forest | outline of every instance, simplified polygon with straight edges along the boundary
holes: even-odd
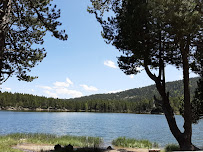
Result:
[[[108,112],[131,113],[161,113],[162,111],[160,107],[154,104],[154,100],[153,97],[154,95],[158,96],[155,85],[145,87],[132,89],[116,93],[106,94],[99,94],[87,96],[79,98],[69,99],[58,99],[37,96],[35,95],[16,93],[4,92],[0,94],[0,106],[1,110],[17,110],[21,111],[25,110],[38,111],[57,111],[90,112]],[[166,83],[167,89],[170,93],[170,102],[176,114],[180,113],[183,97],[183,85],[182,80],[178,80],[180,81],[175,81]],[[191,99],[194,95],[194,91],[197,86],[197,82],[199,78],[191,78],[190,81],[191,95]]]

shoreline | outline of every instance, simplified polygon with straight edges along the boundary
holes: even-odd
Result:
[[[3,147],[0,146],[0,151],[11,151],[11,149],[31,151],[34,152],[40,151],[42,149],[47,151],[52,151],[57,147],[55,146],[63,148],[60,150],[65,150],[66,146],[73,147],[75,152],[83,152],[80,150],[87,150],[93,152],[96,150],[98,150],[102,152],[118,152],[122,149],[122,152],[148,152],[150,148],[151,149],[155,149],[156,148],[152,145],[154,144],[150,142],[148,144],[142,140],[127,141],[127,144],[124,140],[125,146],[117,145],[112,143],[111,145],[104,146],[103,143],[104,142],[102,138],[98,137],[73,136],[69,136],[67,135],[63,136],[59,136],[50,134],[31,134],[33,133],[28,134],[24,133],[25,134],[17,133],[15,134],[1,135],[0,141],[3,145]],[[137,145],[132,147],[133,143],[135,145]],[[157,147],[156,149],[162,149]]]
[[[93,111],[87,110],[89,111],[81,110],[75,111],[66,109],[62,109],[48,108],[47,109],[37,108],[33,109],[20,107],[15,107],[10,106],[6,107],[0,107],[0,111],[7,111],[22,112],[82,112],[86,113],[84,112],[95,113],[121,113],[136,114],[146,114],[155,115],[153,114],[157,115],[155,114],[160,115],[164,115],[164,113],[158,113],[144,112],[136,113],[127,111],[122,112],[116,111],[118,112],[114,111],[116,112],[107,111],[103,112],[105,111],[101,111],[97,110],[98,111],[92,110]],[[177,115],[179,115],[178,113]]]
[[[83,148],[75,146],[73,147],[73,151],[82,151],[82,150],[86,151],[88,150],[92,152],[96,151],[97,152],[122,152],[120,151],[125,152],[149,152],[150,150],[154,152],[159,152],[163,149],[158,148],[158,149],[139,148],[135,148],[119,147],[112,147],[114,148],[104,147],[95,148],[87,147],[87,148],[85,147]],[[26,144],[19,144],[12,147],[14,149],[16,149],[26,151],[35,152],[44,151],[48,152],[49,151],[53,151],[54,149],[54,145],[38,144],[28,144],[24,143]]]

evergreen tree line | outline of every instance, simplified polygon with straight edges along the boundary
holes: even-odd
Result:
[[[24,110],[22,109],[31,110],[36,110],[36,109],[55,111],[59,110],[60,111],[72,111],[77,112],[81,111],[92,112],[132,112],[134,113],[149,112],[153,106],[153,101],[151,100],[143,99],[142,101],[138,102],[134,102],[122,100],[99,100],[101,99],[95,100],[82,100],[68,99],[70,100],[64,99],[58,99],[42,97],[26,94],[14,93],[14,94],[7,92],[5,92],[0,94],[0,106],[2,110],[14,109],[15,110]]]
[[[3,110],[33,110],[66,111],[72,111],[77,112],[81,111],[92,112],[119,112],[124,113],[122,112],[131,113],[152,113],[150,112],[158,113],[162,112],[161,108],[154,104],[153,94],[154,95],[158,94],[157,93],[154,85],[150,86],[141,88],[133,89],[117,93],[109,94],[101,94],[78,98],[72,99],[58,99],[43,97],[27,94],[16,93],[12,94],[13,93],[5,92],[0,94],[0,108]],[[167,83],[168,90],[172,90],[170,97],[171,104],[175,112],[179,113],[182,105],[183,97],[183,89],[181,81],[171,82]],[[195,92],[194,91],[197,85],[196,82],[199,78],[191,78],[191,92]]]
[[[68,111],[81,112],[79,111],[88,112],[109,112],[130,113],[149,113],[154,109],[159,109],[158,113],[159,112],[162,111],[158,108],[160,107],[155,107],[153,100],[153,98],[149,99],[145,98],[138,100],[140,101],[134,102],[126,100],[112,100],[96,99],[98,100],[92,99],[87,100],[63,99],[57,99],[44,97],[36,96],[28,94],[15,93],[13,94],[9,92],[5,92],[0,94],[0,106],[2,110],[32,110],[59,111]],[[176,97],[178,98],[172,98],[173,106],[176,112],[178,112],[181,104],[181,97]]]

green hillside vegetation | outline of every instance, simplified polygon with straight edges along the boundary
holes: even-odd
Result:
[[[153,100],[154,95],[158,96],[155,85],[145,87],[128,90],[122,92],[107,94],[98,94],[79,98],[69,99],[58,99],[42,97],[27,94],[13,93],[5,92],[0,94],[0,108],[3,110],[31,110],[36,111],[34,110],[41,111],[72,111],[77,112],[81,111],[92,112],[111,112],[146,113],[151,113],[151,111],[155,111],[161,112],[161,109],[159,107],[155,107]],[[183,85],[181,80],[177,81],[167,83],[167,89],[170,93],[170,100],[175,112],[178,113],[181,106],[181,102],[183,97]],[[199,78],[190,78],[190,82],[192,97],[193,97],[196,86],[197,88],[197,83],[196,83]]]

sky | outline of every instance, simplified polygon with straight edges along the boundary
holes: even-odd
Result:
[[[126,75],[118,68],[117,59],[121,54],[114,46],[105,43],[105,42],[101,35],[101,31],[102,29],[100,25],[96,20],[95,15],[87,13],[87,7],[91,5],[89,0],[54,0],[54,2],[61,11],[61,16],[60,21],[64,24],[59,28],[65,29],[69,37],[67,41],[62,41],[55,39],[49,32],[45,37],[45,42],[43,45],[47,52],[46,58],[38,65],[32,69],[30,74],[33,76],[38,76],[38,78],[31,82],[18,81],[16,77],[14,76],[8,79],[1,87],[3,92],[5,91],[15,93],[14,92],[31,94],[41,96],[59,98],[74,98],[94,94],[119,92],[125,90],[147,86],[155,83],[146,75],[145,70],[136,75]],[[166,81],[173,81],[182,79],[182,71],[170,66],[166,66]],[[195,77],[195,74],[191,73],[189,77]]]

